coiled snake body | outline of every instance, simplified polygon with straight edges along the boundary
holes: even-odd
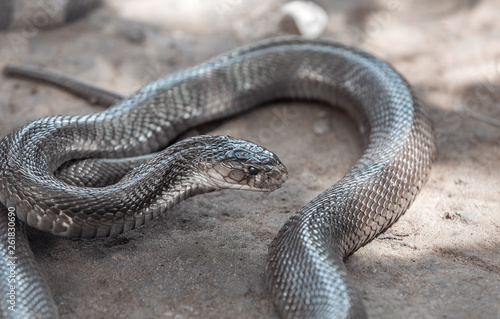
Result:
[[[363,155],[346,176],[306,205],[284,225],[270,246],[266,274],[268,287],[282,316],[288,318],[362,318],[366,315],[360,299],[349,284],[343,260],[395,222],[407,209],[427,179],[435,151],[434,139],[425,109],[404,79],[386,63],[363,51],[327,40],[308,40],[297,38],[277,38],[246,46],[197,66],[153,82],[122,102],[104,112],[78,117],[60,116],[39,120],[4,138],[0,144],[0,200],[6,207],[15,207],[18,218],[31,226],[63,236],[82,237],[106,236],[134,228],[186,197],[227,186],[223,177],[230,174],[237,185],[243,179],[244,188],[275,189],[285,180],[286,170],[275,156],[257,146],[219,136],[225,146],[232,143],[239,149],[250,149],[250,155],[241,155],[247,162],[237,164],[234,152],[224,151],[225,156],[211,155],[207,157],[226,164],[194,164],[190,161],[209,144],[210,137],[205,136],[182,142],[165,151],[169,158],[178,152],[182,155],[173,170],[182,177],[167,185],[161,179],[171,180],[159,167],[164,159],[158,155],[150,160],[152,167],[143,165],[131,172],[117,184],[102,188],[71,186],[55,178],[53,173],[60,165],[70,160],[95,157],[129,157],[156,151],[167,145],[181,131],[204,122],[228,116],[277,99],[304,99],[324,102],[345,109],[357,122],[367,137],[368,143]],[[243,166],[240,173],[230,173],[234,166]]]
[[[40,0],[36,1],[30,0],[0,0],[0,29],[17,28],[26,28],[27,34],[33,34],[34,29],[43,28],[48,28],[68,22],[74,21],[88,12],[100,4],[102,0]]]

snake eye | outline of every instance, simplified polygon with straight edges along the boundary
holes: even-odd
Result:
[[[257,175],[259,172],[260,171],[256,168],[252,166],[251,165],[248,169],[249,173],[252,175]]]

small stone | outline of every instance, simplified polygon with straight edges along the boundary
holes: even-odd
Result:
[[[472,211],[462,211],[460,214],[462,219],[467,223],[470,224],[476,224],[478,223],[479,213]]]
[[[477,219],[479,218],[479,214],[477,212],[471,211],[452,212],[454,211],[450,212],[446,212],[443,217],[446,219],[455,220],[457,220],[467,224],[477,224]]]
[[[128,40],[132,43],[137,44],[142,44],[144,41],[146,37],[144,30],[136,28],[133,28],[125,30],[125,35],[127,39]]]
[[[280,24],[285,31],[301,35],[305,37],[313,38],[321,36],[325,30],[328,20],[328,15],[324,9],[318,5],[310,1],[292,1],[285,4],[279,10],[282,15]]]
[[[449,211],[451,212],[446,212],[443,216],[443,218],[447,219],[454,220],[459,218],[459,214],[455,213],[457,212]]]
[[[322,135],[330,131],[330,121],[326,118],[322,118],[317,120],[313,123],[312,131],[313,129],[314,134],[318,135]]]

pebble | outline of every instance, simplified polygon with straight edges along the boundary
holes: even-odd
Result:
[[[312,126],[313,133],[316,135],[322,135],[330,131],[331,129],[331,123],[329,117],[328,117],[326,112],[319,112],[316,117],[317,117]]]
[[[144,31],[144,30],[137,28],[129,28],[131,29],[126,29],[124,33],[128,41],[129,41],[134,44],[141,44],[145,41],[146,35]]]
[[[312,129],[315,135],[322,135],[330,131],[330,123],[328,119],[324,118],[323,118],[315,121],[312,127]]]
[[[323,8],[311,1],[292,1],[283,5],[279,10],[281,15],[282,15],[280,24],[285,31],[301,35],[305,37],[313,38],[321,36],[325,31],[328,21],[328,15]]]

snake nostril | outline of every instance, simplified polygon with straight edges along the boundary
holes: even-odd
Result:
[[[269,176],[270,177],[274,179],[279,180],[283,174],[280,170],[276,169],[274,169],[268,174]]]

